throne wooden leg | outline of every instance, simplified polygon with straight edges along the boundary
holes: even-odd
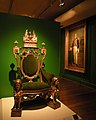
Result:
[[[56,98],[57,92],[55,89],[54,92],[53,90],[51,94],[52,96],[52,100],[51,98],[48,104],[48,106],[54,109],[56,109],[60,107],[61,106],[60,102],[59,102],[56,100],[57,96]]]
[[[17,79],[15,82],[14,96],[14,105],[12,109],[11,110],[11,117],[21,117],[22,108],[21,107],[22,92],[21,87],[22,84],[20,79]]]
[[[11,113],[11,117],[21,117],[22,111],[22,109],[13,109],[12,107]]]
[[[21,97],[14,97],[14,105],[12,109],[11,110],[11,117],[21,117],[22,110],[21,105]]]

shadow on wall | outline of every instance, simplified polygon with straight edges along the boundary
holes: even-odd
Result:
[[[16,75],[17,71],[15,70],[14,69],[15,66],[13,62],[10,66],[11,70],[9,72],[9,80],[12,87],[14,87],[14,82],[16,79]]]

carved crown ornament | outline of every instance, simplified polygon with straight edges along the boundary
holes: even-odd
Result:
[[[37,46],[38,41],[37,38],[35,31],[33,29],[33,32],[28,32],[28,30],[26,30],[24,36],[23,37],[24,47],[31,47],[36,48]]]

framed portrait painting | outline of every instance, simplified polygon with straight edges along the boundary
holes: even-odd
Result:
[[[84,73],[85,71],[85,60],[86,44],[86,25],[84,21],[83,23],[77,24],[73,26],[69,27],[68,26],[65,30],[65,69],[66,69],[78,72]]]

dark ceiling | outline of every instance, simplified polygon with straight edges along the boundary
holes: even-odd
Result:
[[[16,15],[27,16],[34,18],[45,19],[54,19],[65,12],[72,8],[83,1],[86,1],[84,0],[63,0],[64,4],[61,8],[59,5],[61,0],[0,0],[0,12],[14,14]]]

